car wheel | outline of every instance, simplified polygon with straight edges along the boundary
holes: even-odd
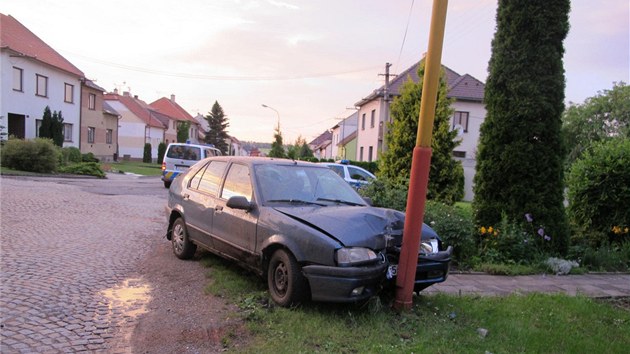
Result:
[[[172,181],[164,181],[164,187],[168,189],[169,187],[170,189],[171,182]]]
[[[181,218],[177,218],[172,227],[171,240],[172,244],[173,252],[179,259],[189,259],[193,257],[195,253],[197,246],[189,240],[184,220]]]
[[[305,299],[306,295],[307,287],[306,281],[296,260],[293,255],[282,249],[273,252],[267,272],[268,287],[273,301],[281,306],[286,307],[298,304]]]

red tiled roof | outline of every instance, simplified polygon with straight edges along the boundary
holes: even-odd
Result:
[[[0,48],[13,50],[17,55],[28,57],[80,77],[81,78],[85,77],[84,73],[43,41],[13,17],[9,15],[0,14]]]
[[[115,101],[119,101],[125,106],[135,115],[151,127],[166,128],[163,123],[152,114],[148,108],[147,110],[147,104],[141,100],[132,97],[127,95],[121,95],[113,93],[108,93],[104,95],[104,100]]]
[[[163,114],[165,114],[178,120],[189,121],[196,123],[198,122],[187,112],[178,104],[174,101],[165,97],[163,97],[150,104],[151,108]]]

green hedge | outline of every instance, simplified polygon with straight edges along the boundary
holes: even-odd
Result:
[[[31,140],[11,139],[5,142],[1,149],[1,162],[3,166],[13,169],[18,170],[40,173],[51,173],[56,171],[61,158],[61,154],[59,148],[55,146],[51,139],[36,138]]]
[[[574,228],[574,241],[585,241],[592,246],[599,246],[610,241],[615,242],[630,241],[630,138],[617,138],[595,144],[590,151],[586,153],[572,165],[567,180],[569,205],[568,210],[569,218]]]

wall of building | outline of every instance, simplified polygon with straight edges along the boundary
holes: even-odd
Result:
[[[361,107],[358,112],[357,131],[357,151],[355,157],[355,161],[374,161],[378,159],[379,141],[379,132],[382,128],[384,123],[379,122],[380,112],[380,98],[369,102],[362,106]],[[375,117],[373,127],[371,123],[371,117],[373,109]],[[370,147],[372,147],[372,155],[369,156]],[[365,124],[363,124],[363,118],[365,115]],[[363,147],[363,156],[361,156],[361,151]]]
[[[466,151],[466,158],[475,159],[476,157],[476,150],[478,143],[480,132],[480,127],[483,122],[486,115],[486,111],[485,107],[482,103],[478,102],[457,101],[452,104],[452,108],[456,111],[469,112],[468,125],[468,130],[461,135],[461,144],[454,150],[459,151]],[[453,125],[453,120],[451,117],[451,128]]]
[[[92,153],[102,161],[113,161],[117,151],[118,117],[114,115],[103,113],[103,92],[84,85],[82,90],[81,131],[81,141],[80,148],[82,153]],[[92,126],[95,130],[94,142],[88,142],[88,128]],[[95,104],[93,110],[88,108],[89,96],[91,94],[95,95]],[[112,135],[111,142],[107,144],[107,130],[112,130]]]
[[[2,118],[0,124],[6,127],[8,126],[8,114],[11,113],[25,116],[25,138],[29,139],[37,137],[36,126],[36,120],[42,118],[45,107],[49,106],[51,111],[61,111],[65,123],[72,124],[72,136],[70,140],[64,142],[63,146],[70,146],[79,147],[80,139],[80,100],[81,84],[78,77],[52,67],[24,57],[11,56],[8,50],[1,50],[0,57],[1,82],[0,89],[0,114]],[[48,77],[47,97],[36,96],[36,74]],[[13,90],[13,66],[23,69],[22,92]],[[64,102],[65,88],[65,83],[74,85],[73,103]]]

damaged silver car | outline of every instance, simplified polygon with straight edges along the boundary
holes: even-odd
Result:
[[[272,300],[282,306],[290,306],[306,300],[338,302],[352,302],[364,300],[372,296],[383,286],[395,279],[404,222],[404,214],[395,210],[372,207],[355,190],[333,171],[323,165],[279,159],[243,157],[212,157],[201,161],[174,180],[171,186],[166,210],[168,221],[167,238],[171,241],[174,254],[181,259],[191,259],[198,246],[236,262],[266,278]],[[447,278],[452,247],[445,250],[439,237],[430,227],[424,224],[414,289],[418,291]]]

